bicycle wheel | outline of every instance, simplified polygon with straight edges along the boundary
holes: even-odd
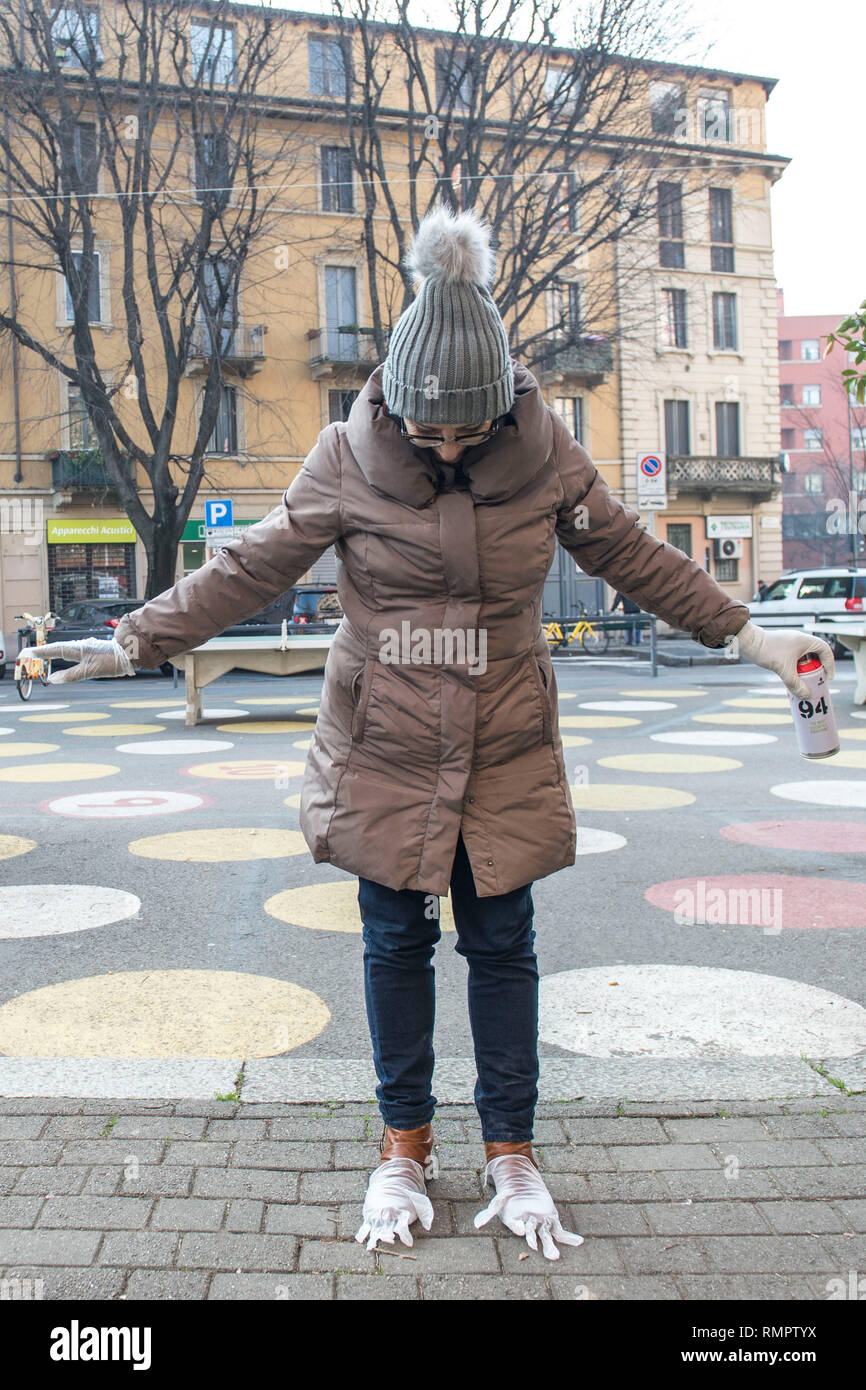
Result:
[[[581,637],[581,644],[585,652],[590,655],[600,655],[608,649],[609,641],[609,633],[604,629],[588,624],[583,630]]]
[[[32,692],[32,677],[24,675],[16,682],[16,687],[20,698],[25,701],[29,700]]]
[[[43,686],[47,686],[49,683],[48,678],[51,668],[50,663],[43,661],[40,668],[39,675],[39,680]]]

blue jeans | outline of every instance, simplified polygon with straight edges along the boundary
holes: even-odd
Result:
[[[478,898],[462,833],[458,838],[451,879],[451,896],[457,933],[454,949],[468,961],[468,1002],[477,1073],[474,1095],[485,1141],[531,1141],[538,1083],[538,969],[534,948],[532,884],[501,895]],[[440,933],[437,897],[415,890],[395,890],[359,877],[358,899],[363,926],[365,998],[378,1083],[376,1091],[383,1122],[397,1129],[414,1129],[432,1120],[437,1102],[431,1088],[434,1065],[435,980],[432,958]]]

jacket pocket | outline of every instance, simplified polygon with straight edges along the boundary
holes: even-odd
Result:
[[[533,672],[535,677],[542,708],[543,726],[543,742],[553,744],[553,731],[552,708],[549,696],[546,674],[540,664],[534,648],[530,653]]]
[[[352,680],[352,696],[354,704],[354,711],[352,723],[352,739],[358,743],[363,737],[366,720],[376,657],[367,657],[364,665]]]

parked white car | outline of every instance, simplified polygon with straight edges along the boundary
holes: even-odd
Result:
[[[766,589],[763,599],[754,599],[748,605],[751,618],[757,625],[768,628],[801,627],[804,619],[862,615],[866,609],[866,567],[839,567],[786,571]],[[833,639],[832,644],[836,656],[848,656],[850,652]]]

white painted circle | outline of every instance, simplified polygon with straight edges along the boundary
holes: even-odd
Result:
[[[596,1057],[640,1056],[672,1058],[713,1059],[735,1056],[851,1056],[866,1048],[866,1009],[848,998],[798,981],[747,971],[659,964],[637,964],[566,971],[543,977],[540,982],[539,1039],[576,1053]]]
[[[651,710],[678,709],[676,702],[647,699],[624,699],[620,700],[600,701],[581,701],[579,708],[607,710],[611,711],[638,710],[644,711]]]
[[[39,711],[51,710],[49,711],[68,709],[70,706],[69,702],[43,702],[39,700]],[[25,706],[22,704],[21,708],[12,705],[6,713],[19,713],[32,712],[32,706],[28,704]]]
[[[778,736],[753,732],[721,729],[722,730],[692,730],[663,732],[649,735],[651,739],[667,743],[701,746],[743,746],[778,741]]]
[[[866,710],[853,710],[849,712],[851,716],[857,718],[862,719],[866,719]]]
[[[576,851],[578,855],[601,853],[620,849],[627,845],[627,839],[620,834],[595,828],[578,825]]]
[[[769,788],[770,793],[778,797],[822,806],[845,807],[866,807],[866,780],[809,781],[805,780],[774,785]]]
[[[188,793],[169,791],[109,791],[75,795],[54,799],[47,803],[45,809],[56,814],[88,819],[124,818],[181,812],[198,808],[204,804],[204,798]]]
[[[97,885],[39,884],[18,885],[0,888],[0,938],[17,939],[73,933],[112,924],[133,917],[140,910],[140,899],[131,893]]]
[[[217,751],[234,747],[233,742],[212,740],[191,741],[175,740],[156,740],[158,741],[124,743],[116,745],[115,750],[135,754],[175,756],[188,756],[195,753]]]
[[[245,709],[229,709],[213,707],[202,707],[202,718],[219,719],[245,718],[249,712]],[[186,707],[181,709],[165,710],[155,716],[159,719],[173,719],[183,721],[186,717]]]
[[[10,727],[0,727],[0,736],[11,734],[18,732],[16,728]]]

